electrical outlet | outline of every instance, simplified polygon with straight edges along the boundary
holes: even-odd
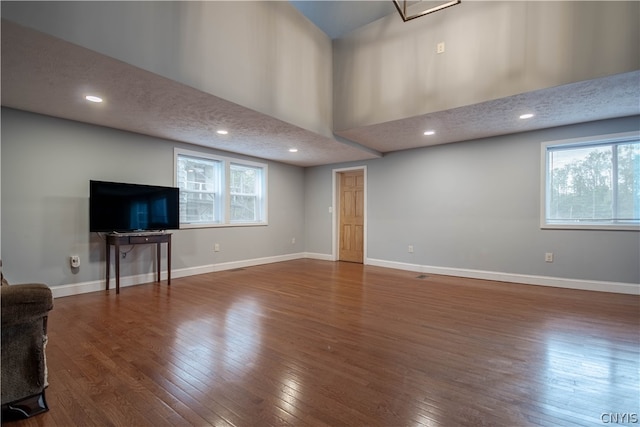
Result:
[[[80,265],[80,257],[77,255],[74,255],[70,256],[70,264],[72,268],[78,268]]]
[[[414,248],[413,245],[409,245],[408,247],[408,251],[409,253],[413,253],[414,252]]]
[[[545,262],[550,263],[554,262],[553,261],[553,253],[545,253]]]
[[[441,54],[445,52],[445,44],[444,42],[440,42],[436,44],[438,45],[437,46],[436,51],[439,54]]]
[[[215,243],[214,246],[214,251],[216,252],[220,251],[220,247],[219,243]]]
[[[291,240],[291,244],[295,244],[296,242],[296,240],[294,236]]]

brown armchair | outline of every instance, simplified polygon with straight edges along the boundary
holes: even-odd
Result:
[[[47,338],[47,323],[48,313],[53,307],[53,300],[50,288],[43,284],[34,284],[8,285],[3,277],[0,288],[1,318],[1,363],[0,367],[2,420],[29,417],[49,410],[43,393],[48,384],[45,350]]]

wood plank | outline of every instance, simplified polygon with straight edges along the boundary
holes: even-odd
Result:
[[[416,273],[338,262],[298,260],[171,280],[171,289],[164,282],[125,288],[120,294],[99,292],[56,299],[49,320],[49,413],[12,424],[16,426],[123,425],[149,426],[218,425],[372,426],[445,425],[589,426],[599,424],[602,413],[639,413],[640,298],[635,296],[521,285],[441,276],[418,278]]]

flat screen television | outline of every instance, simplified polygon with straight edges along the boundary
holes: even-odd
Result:
[[[89,219],[91,232],[132,232],[159,231],[179,228],[179,188],[170,187],[90,180],[90,210]]]

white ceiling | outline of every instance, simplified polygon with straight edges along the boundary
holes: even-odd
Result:
[[[10,22],[2,20],[2,106],[169,139],[301,166],[309,166],[370,159],[392,151],[480,138],[602,119],[640,114],[640,71],[528,93],[455,109],[337,132],[336,139],[320,135],[84,48]],[[96,81],[110,93],[110,101],[97,105],[89,105],[81,100],[84,85]],[[523,106],[536,112],[535,120],[525,121],[514,118],[512,112],[521,110]],[[235,131],[223,137],[215,133],[214,124],[225,123]],[[421,134],[427,127],[437,127],[438,133],[429,138]],[[298,153],[289,153],[288,148],[298,148]]]

